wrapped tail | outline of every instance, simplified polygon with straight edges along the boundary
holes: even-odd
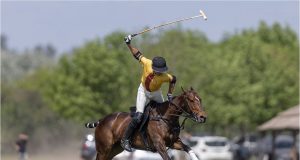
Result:
[[[99,123],[99,121],[96,122],[92,123],[94,122],[88,123],[86,123],[85,126],[87,128],[93,128],[97,127],[97,126]]]

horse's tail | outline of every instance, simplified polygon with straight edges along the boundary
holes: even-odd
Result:
[[[101,122],[99,121],[95,122],[86,123],[85,126],[87,128],[93,128],[97,127],[97,125]]]

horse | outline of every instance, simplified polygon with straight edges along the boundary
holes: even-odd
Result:
[[[167,101],[159,104],[150,111],[148,125],[146,129],[147,136],[148,148],[143,141],[142,137],[137,130],[132,139],[132,144],[133,148],[143,150],[149,150],[153,152],[158,152],[163,159],[164,160],[172,160],[167,153],[167,147],[172,149],[181,150],[187,152],[193,160],[198,160],[196,155],[189,146],[183,143],[179,137],[180,131],[180,127],[179,120],[180,116],[190,119],[199,123],[205,123],[207,116],[202,105],[202,100],[192,87],[187,92],[182,87],[182,94],[178,96],[175,96],[171,102]],[[97,153],[96,160],[109,160],[124,150],[120,144],[123,135],[131,119],[130,114],[125,112],[116,112],[105,117],[94,123],[86,123],[86,128],[95,128],[95,140]]]

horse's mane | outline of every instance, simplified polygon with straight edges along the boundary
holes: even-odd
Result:
[[[152,104],[155,104],[155,106],[153,106],[154,110],[159,114],[164,115],[169,108],[169,103],[170,102],[166,101],[162,103],[156,103],[156,102]],[[174,96],[173,99],[178,98],[176,97],[181,97],[179,96]]]

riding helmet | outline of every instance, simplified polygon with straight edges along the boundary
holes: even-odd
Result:
[[[167,67],[165,59],[162,57],[154,57],[152,60],[152,69],[156,72],[162,73],[167,71],[168,69],[168,67]]]

